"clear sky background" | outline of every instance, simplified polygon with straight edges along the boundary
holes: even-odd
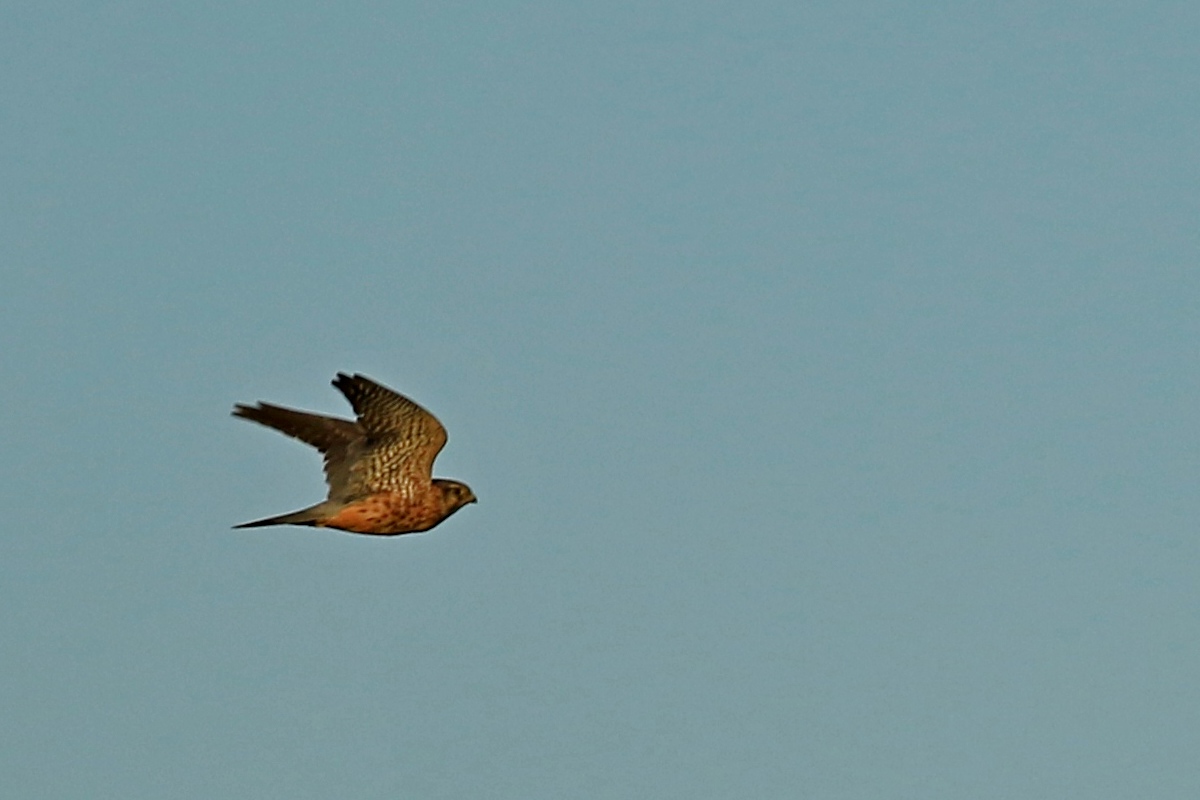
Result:
[[[0,505],[0,781],[15,798],[915,798],[1200,798],[1200,500],[1200,225],[1200,9],[1193,3],[669,2],[299,3],[24,3],[0,12]],[[380,540],[295,527],[233,532],[233,524],[310,505],[324,496],[319,457],[303,445],[228,416],[233,403],[261,400],[342,415],[350,409],[328,382],[338,370],[364,372],[429,406],[451,432],[436,473],[468,482],[481,499],[429,534]]]

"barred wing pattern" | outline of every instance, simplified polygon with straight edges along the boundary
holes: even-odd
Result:
[[[349,400],[358,418],[357,427],[365,437],[349,471],[346,496],[359,496],[380,492],[394,492],[414,496],[431,485],[433,461],[447,442],[446,430],[432,414],[411,400],[359,374],[352,376],[340,372],[332,384]]]

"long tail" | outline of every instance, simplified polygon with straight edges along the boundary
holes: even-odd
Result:
[[[314,526],[325,517],[324,504],[314,506],[294,512],[249,522],[233,526],[236,529],[249,528],[289,524],[294,525]]]

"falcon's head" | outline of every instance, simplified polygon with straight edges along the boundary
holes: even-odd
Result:
[[[434,479],[433,484],[441,489],[444,513],[446,517],[468,504],[477,502],[477,498],[469,487],[465,484],[457,481],[444,479]]]

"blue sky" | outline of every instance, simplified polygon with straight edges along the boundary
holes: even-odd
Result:
[[[250,798],[1193,798],[1200,792],[1200,596],[1197,569],[1200,110],[1200,11],[1186,3],[614,3],[594,5],[502,1],[485,4],[38,3],[0,14],[0,365],[0,499],[7,514],[0,542],[0,774],[13,797]],[[468,482],[481,499],[429,534],[380,540],[298,528],[230,531],[231,524],[300,508],[323,497],[319,457],[301,445],[228,416],[232,403],[262,400],[341,415],[349,409],[328,382],[338,370],[364,372],[429,406],[451,433],[435,473]]]

